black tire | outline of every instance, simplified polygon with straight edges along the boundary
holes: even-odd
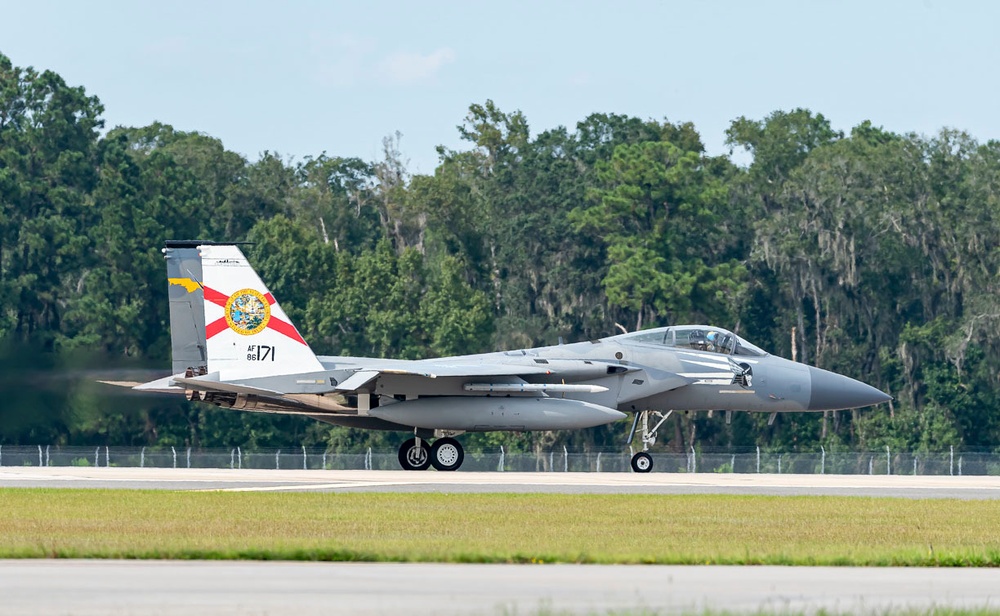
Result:
[[[430,449],[430,460],[435,469],[439,471],[455,471],[461,466],[464,460],[464,452],[460,443],[456,440],[452,438],[441,438],[434,442]]]
[[[401,466],[404,470],[425,470],[430,467],[431,461],[430,450],[425,440],[421,439],[419,449],[416,445],[416,438],[411,438],[403,443],[400,448],[398,454],[398,459]]]
[[[651,472],[653,465],[653,461],[650,455],[645,452],[639,452],[632,457],[631,462],[631,467],[635,473],[646,473]]]

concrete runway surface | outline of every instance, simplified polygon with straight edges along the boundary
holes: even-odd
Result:
[[[835,475],[632,473],[475,473],[339,470],[264,470],[60,467],[0,467],[0,487],[26,487],[258,491],[397,492],[448,492],[452,493],[495,492],[509,493],[682,494],[845,495],[927,498],[1000,499],[1000,476]]]
[[[527,614],[546,613],[601,614],[609,611],[643,613],[699,613],[706,609],[735,612],[790,612],[879,613],[936,607],[993,608],[1000,606],[1000,569],[959,569],[780,567],[416,564],[329,563],[0,560],[0,594],[3,614],[80,615],[154,614],[158,615],[393,614]]]

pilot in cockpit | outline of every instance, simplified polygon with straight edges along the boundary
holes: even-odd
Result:
[[[719,336],[718,332],[710,331],[706,337],[706,345],[705,350],[712,352],[720,352],[719,343]]]

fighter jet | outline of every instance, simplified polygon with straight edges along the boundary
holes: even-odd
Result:
[[[703,324],[663,327],[577,343],[501,352],[418,360],[315,355],[237,245],[199,241],[168,241],[164,250],[168,272],[173,375],[134,387],[141,391],[185,393],[189,399],[235,410],[305,415],[330,424],[368,429],[412,432],[397,455],[402,469],[452,471],[461,467],[465,451],[456,437],[466,432],[580,429],[609,424],[633,414],[628,443],[641,434],[642,450],[633,456],[630,464],[635,472],[651,472],[654,462],[648,451],[665,420],[675,411],[725,412],[727,423],[735,411],[768,413],[770,422],[782,412],[813,412],[864,407],[888,401],[891,397],[871,386],[838,374],[771,355],[731,331]]]

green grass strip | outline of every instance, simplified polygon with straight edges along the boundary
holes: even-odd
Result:
[[[0,558],[250,559],[269,560],[506,563],[615,563],[906,566],[1000,566],[1000,501],[929,500],[847,497],[789,497],[705,495],[630,495],[191,492],[96,490],[0,489]]]

